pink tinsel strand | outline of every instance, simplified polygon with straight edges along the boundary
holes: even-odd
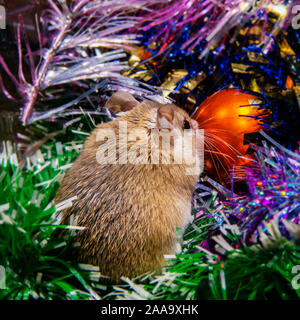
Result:
[[[80,84],[80,81],[110,77],[116,78],[120,76],[120,72],[126,69],[125,64],[111,62],[116,55],[111,50],[111,56],[103,59],[94,59],[98,56],[83,56],[89,68],[85,67],[85,63],[79,60],[75,61],[77,56],[82,57],[82,51],[88,48],[103,47],[113,49],[119,48],[130,49],[130,43],[134,43],[137,36],[136,32],[131,35],[127,34],[127,30],[132,27],[140,19],[135,16],[137,10],[148,11],[153,4],[157,4],[162,1],[154,0],[149,6],[149,1],[143,0],[132,0],[128,2],[121,0],[107,0],[89,1],[81,0],[73,1],[70,7],[65,3],[53,0],[48,0],[49,8],[43,11],[41,17],[43,24],[49,26],[46,31],[49,45],[46,47],[42,47],[45,35],[39,34],[41,45],[40,51],[41,59],[37,66],[33,66],[33,56],[26,36],[22,27],[23,23],[21,18],[17,30],[17,37],[19,60],[18,81],[8,68],[2,57],[0,55],[0,64],[14,83],[24,102],[21,117],[23,124],[27,124],[33,121],[32,112],[41,91],[57,84],[64,83]],[[70,78],[65,77],[63,72],[65,57],[68,53],[74,55],[72,70],[76,70],[77,76],[71,76],[68,72],[64,73],[70,76]],[[31,83],[25,79],[23,65],[24,58],[29,58],[31,77]],[[0,86],[7,97],[12,100],[17,100],[7,92],[1,79]],[[22,53],[22,44],[21,33],[28,54],[24,57]],[[93,22],[88,21],[93,16]],[[139,90],[137,83],[135,90]]]
[[[152,42],[159,38],[167,35],[167,37],[175,37],[175,40],[162,50],[166,52],[182,33],[184,28],[190,24],[195,26],[199,26],[198,31],[191,35],[189,40],[184,43],[180,49],[186,49],[191,52],[201,40],[205,39],[207,43],[201,55],[201,59],[207,54],[209,50],[225,37],[233,27],[238,27],[250,21],[255,17],[257,17],[260,10],[264,11],[264,18],[269,11],[268,6],[275,3],[271,0],[265,0],[258,3],[257,1],[229,0],[223,0],[219,1],[211,0],[172,0],[174,1],[163,2],[160,6],[155,9],[154,13],[146,14],[140,22],[139,28],[146,31],[152,28],[160,29],[150,41]],[[287,27],[286,22],[290,20],[292,3],[286,4],[287,14],[278,25],[283,29]],[[283,1],[277,3],[283,5]]]

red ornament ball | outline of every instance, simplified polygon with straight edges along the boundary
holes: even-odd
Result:
[[[261,129],[262,119],[265,114],[265,110],[259,108],[261,102],[258,97],[249,93],[246,93],[239,89],[232,88],[230,89],[223,89],[215,93],[202,102],[200,106],[193,112],[192,118],[198,122],[201,129],[204,129],[205,145],[205,170],[207,174],[224,184],[230,173],[234,165],[237,167],[243,165],[249,164],[249,160],[240,158],[240,156],[245,156],[249,146],[244,144],[244,133],[250,133],[257,132]],[[250,160],[251,156],[247,155]]]

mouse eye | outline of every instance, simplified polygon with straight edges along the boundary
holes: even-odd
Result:
[[[183,129],[191,129],[191,127],[189,121],[185,120],[184,119],[183,125]]]

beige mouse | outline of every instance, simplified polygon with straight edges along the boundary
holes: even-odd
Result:
[[[191,207],[192,195],[203,164],[199,161],[201,153],[201,144],[196,135],[198,124],[190,118],[186,112],[173,104],[161,104],[146,100],[140,103],[128,94],[117,92],[108,101],[107,106],[121,110],[124,103],[126,113],[112,121],[98,125],[87,139],[82,152],[66,174],[55,199],[55,204],[76,196],[71,207],[65,210],[61,223],[69,225],[71,215],[84,230],[76,231],[75,240],[79,245],[75,248],[78,262],[99,266],[102,274],[117,282],[122,276],[131,278],[159,268],[167,263],[164,256],[180,252],[180,235],[178,238],[178,228],[182,233],[192,220]],[[184,135],[185,129],[190,135],[193,158],[181,162],[176,158],[179,152],[178,142]],[[126,143],[120,132],[121,124],[126,126],[128,139]],[[137,129],[144,133],[143,137],[150,137],[147,144],[143,138],[135,138]],[[115,134],[115,139],[104,137],[106,132]],[[116,151],[104,150],[109,147],[116,147]],[[171,150],[163,146],[167,144],[169,138]],[[127,153],[128,157],[123,156]]]

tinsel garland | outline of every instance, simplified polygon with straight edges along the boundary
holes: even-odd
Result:
[[[212,185],[213,189],[208,188],[200,184],[198,188],[207,190],[206,194],[202,193],[196,193],[196,199],[200,200],[199,195],[203,197],[212,194],[216,189],[223,200],[214,202],[216,207],[205,209],[210,211],[212,215],[219,227],[211,232],[210,236],[202,244],[205,248],[221,254],[228,250],[245,246],[266,247],[276,240],[283,238],[294,243],[299,243],[300,237],[300,223],[299,225],[300,211],[299,191],[300,185],[300,156],[299,151],[293,152],[279,145],[265,133],[261,132],[270,145],[264,139],[263,146],[251,145],[255,152],[255,162],[253,166],[246,169],[244,173],[247,177],[248,192],[245,194],[236,194],[231,190],[227,189],[208,178],[204,179]],[[245,179],[245,176],[239,177],[232,172],[234,180]]]
[[[120,0],[108,1],[88,1],[76,0],[70,5],[65,2],[48,0],[48,8],[41,12],[40,22],[37,27],[37,34],[40,49],[33,53],[24,28],[22,16],[20,16],[17,28],[18,68],[18,77],[13,74],[0,54],[0,64],[17,89],[17,95],[9,93],[0,75],[0,87],[8,99],[22,105],[21,121],[25,125],[34,121],[49,118],[55,114],[62,111],[101,89],[95,81],[104,78],[114,80],[110,85],[110,90],[117,90],[120,86],[140,95],[153,95],[154,89],[150,86],[140,84],[121,75],[120,72],[128,68],[122,59],[126,57],[125,49],[130,49],[132,45],[138,43],[135,33],[131,34],[125,32],[136,24],[139,18],[132,15],[137,9],[146,10],[150,2],[143,0],[133,0],[128,3]],[[69,104],[58,107],[49,114],[39,115],[32,115],[33,109],[41,95],[46,89],[48,98],[44,102],[58,99],[65,94],[60,90],[52,90],[54,86],[57,87],[71,83],[74,92],[74,87],[85,88],[87,94],[74,100]],[[29,66],[29,80],[25,77],[24,48],[26,49],[26,61]],[[103,94],[109,85],[107,82],[102,90]]]
[[[0,63],[10,79],[16,86],[19,96],[9,93],[1,79],[0,84],[5,95],[10,99],[23,104],[21,120],[24,124],[41,119],[54,117],[55,109],[49,114],[37,114],[31,117],[35,105],[39,106],[39,97],[44,95],[43,104],[58,101],[64,90],[53,90],[53,87],[70,84],[85,88],[96,106],[101,103],[94,93],[99,91],[92,82],[103,77],[123,81],[102,87],[100,93],[105,96],[108,90],[115,90],[122,87],[139,96],[152,96],[156,89],[145,85],[145,81],[175,92],[181,89],[183,102],[189,101],[194,107],[206,97],[221,87],[232,85],[257,91],[259,85],[261,89],[272,89],[265,77],[278,79],[277,85],[284,89],[287,82],[289,86],[297,88],[295,81],[296,63],[293,56],[297,50],[297,33],[289,32],[287,41],[284,31],[289,29],[293,17],[292,8],[296,3],[289,1],[275,3],[269,0],[259,1],[221,1],[217,3],[211,0],[201,1],[156,1],[134,0],[126,2],[120,0],[106,1],[73,1],[71,6],[58,1],[50,0],[48,8],[42,12],[38,31],[40,51],[32,52],[21,18],[17,30],[17,38],[19,66],[18,77],[12,74],[4,60],[1,56]],[[125,51],[134,54],[129,60],[130,69],[144,84],[125,78],[119,73],[126,70],[126,64],[120,60],[126,57]],[[26,79],[23,67],[29,65],[30,80]],[[248,77],[253,73],[251,67],[259,71],[259,84],[258,77]],[[280,59],[285,61],[290,67],[284,69]],[[65,109],[56,107],[56,113],[71,107],[64,105]],[[72,104],[83,102],[84,98],[73,100]],[[142,69],[135,67],[142,62]],[[22,42],[27,54],[23,53]],[[150,64],[145,66],[145,59]],[[48,96],[45,101],[45,90]],[[236,77],[243,76],[243,80]],[[279,50],[273,47],[278,46]]]
[[[286,1],[276,5],[271,1],[236,1],[232,2],[222,1],[217,5],[212,1],[196,1],[188,2],[172,1],[166,9],[157,12],[157,20],[144,26],[142,40],[144,45],[133,51],[128,63],[133,67],[126,75],[169,90],[163,91],[164,95],[173,99],[192,113],[206,98],[223,88],[236,87],[256,93],[264,102],[264,107],[273,116],[266,121],[264,125],[267,130],[271,130],[270,135],[284,146],[294,149],[298,147],[299,134],[298,130],[300,115],[299,108],[300,104],[299,95],[299,59],[298,54],[300,41],[298,31],[292,27],[292,8],[298,3]],[[253,6],[249,14],[237,9],[241,3]],[[244,139],[249,142],[256,142],[259,137],[255,134],[248,134]],[[186,45],[192,39],[200,39],[191,51]],[[231,16],[232,22],[224,25],[226,15]],[[170,20],[167,11],[176,12]],[[215,44],[208,43],[210,38]],[[185,6],[191,6],[189,11]],[[194,15],[195,10],[200,13]],[[239,23],[241,18],[243,23]],[[160,33],[160,37],[155,36]]]

